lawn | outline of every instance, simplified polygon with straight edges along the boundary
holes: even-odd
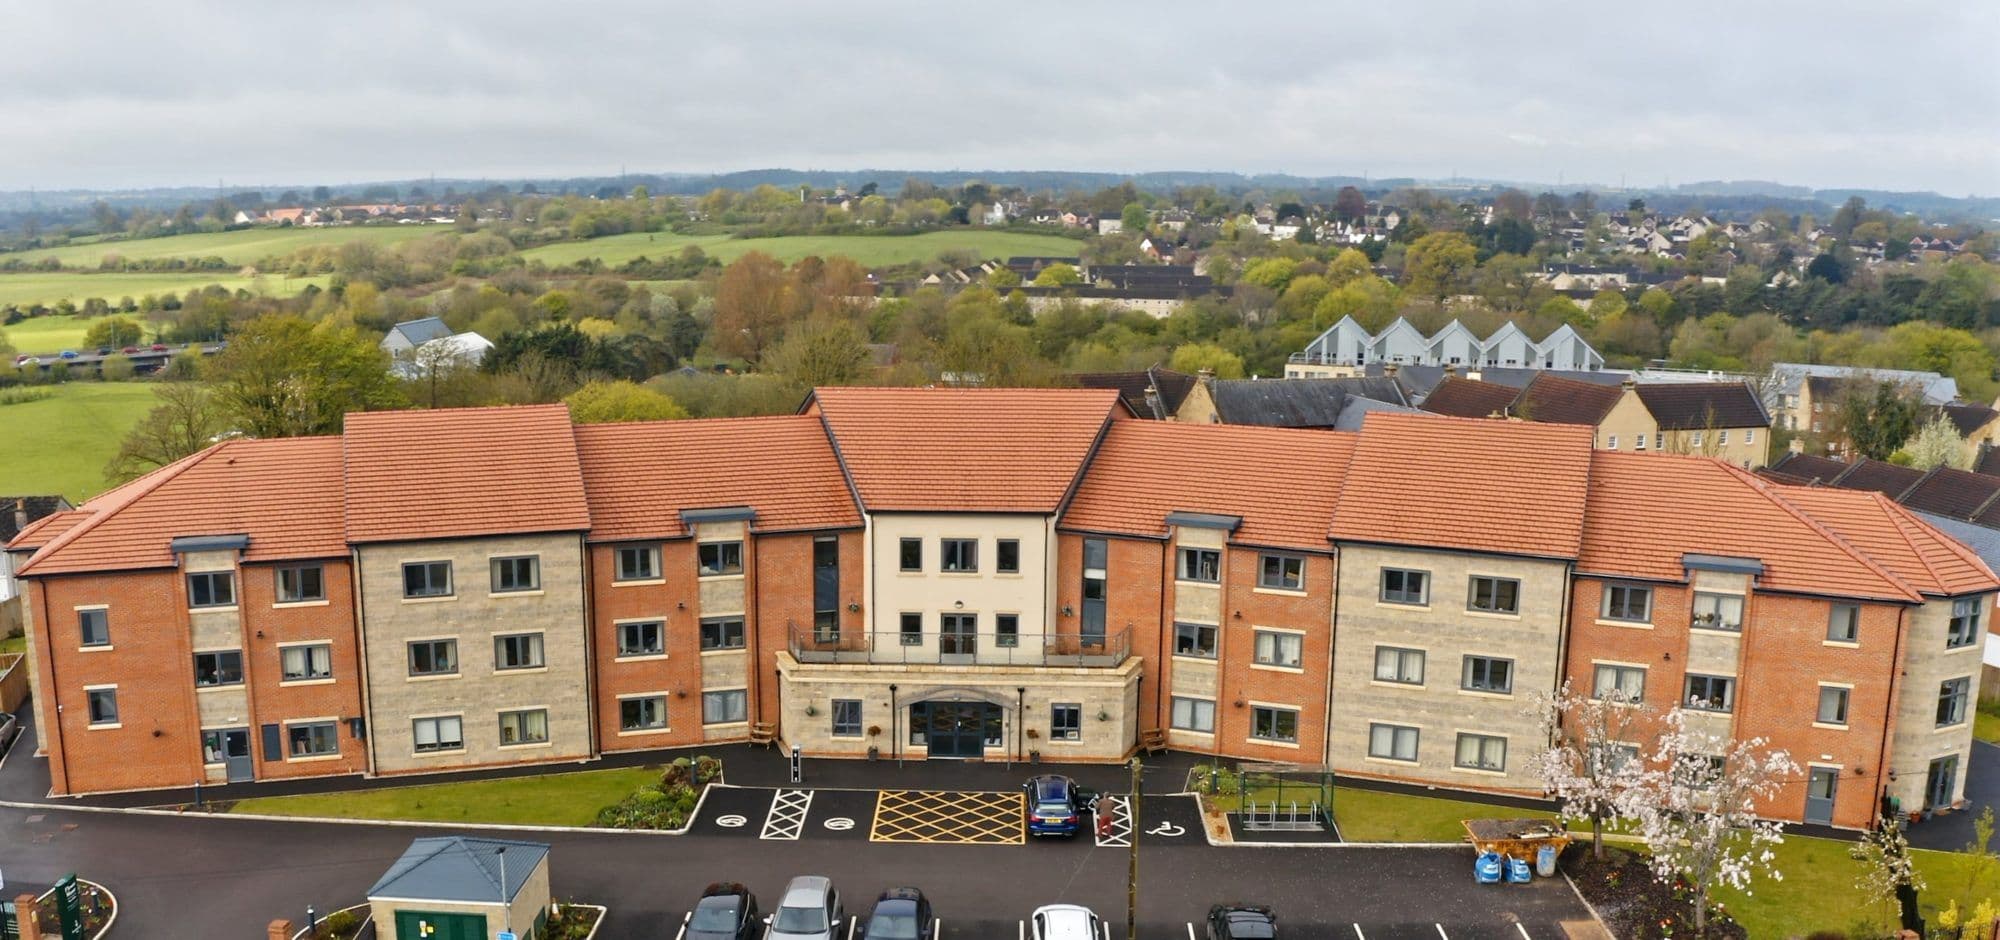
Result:
[[[699,245],[707,254],[726,262],[752,251],[760,251],[789,262],[811,255],[848,257],[865,266],[876,267],[926,261],[947,250],[965,250],[987,259],[1026,255],[1076,256],[1080,241],[1059,236],[1005,231],[955,229],[904,236],[784,236],[741,240],[724,235],[683,236],[671,233],[630,233],[577,242],[560,242],[523,251],[522,256],[554,267],[593,257],[612,267],[642,255],[656,260],[676,255],[687,245]]]
[[[25,635],[5,638],[0,638],[0,656],[16,653],[25,652],[26,644]]]
[[[591,825],[600,809],[617,803],[642,785],[659,781],[661,768],[638,767],[310,795],[254,798],[236,802],[230,812],[274,815],[496,824],[583,826]]]
[[[108,241],[0,255],[0,261],[18,257],[31,262],[53,257],[66,267],[96,269],[107,254],[131,260],[220,257],[230,264],[247,264],[267,257],[284,255],[309,246],[365,241],[380,245],[395,244],[434,233],[452,231],[448,225],[386,225],[301,228],[255,228],[224,232],[178,235],[154,238]]]
[[[53,305],[63,300],[79,303],[94,296],[115,304],[125,297],[137,299],[149,294],[158,295],[170,292],[180,294],[215,283],[231,290],[246,289],[282,297],[297,294],[310,284],[326,285],[325,277],[290,278],[278,276],[242,277],[231,273],[219,274],[44,272],[0,273],[0,307],[11,305],[24,308],[37,304]],[[16,331],[27,327],[25,323],[4,328],[16,347],[25,351],[42,351],[22,346]]]
[[[1847,855],[1851,843],[1790,835],[1775,850],[1775,865],[1783,881],[1757,880],[1749,896],[1725,890],[1716,895],[1754,938],[1799,936],[1818,930],[1847,931],[1850,936],[1886,935],[1880,928],[1895,922],[1892,911],[1878,902],[1867,902],[1855,887],[1862,866]],[[1928,886],[1919,897],[1927,921],[1936,924],[1935,911],[1956,898],[1963,912],[1972,897],[1992,898],[2000,894],[2000,865],[1994,866],[1973,882],[1974,859],[1958,853],[1917,850],[1912,853]],[[1876,925],[1872,932],[1854,929],[1865,920]]]
[[[75,503],[106,488],[103,470],[127,432],[156,404],[151,383],[77,381],[55,387],[56,394],[49,399],[0,406],[0,426],[8,431],[8,444],[0,449],[0,494],[61,494]]]
[[[1974,731],[1976,739],[2000,745],[2000,702],[1990,702],[1982,701],[1976,710]]]

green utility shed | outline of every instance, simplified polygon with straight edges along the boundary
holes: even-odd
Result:
[[[452,836],[418,838],[367,893],[378,936],[390,940],[495,940],[503,930],[523,940],[542,937],[550,901],[548,863],[549,845],[531,842]]]

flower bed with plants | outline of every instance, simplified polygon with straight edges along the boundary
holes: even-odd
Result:
[[[601,808],[593,824],[600,827],[631,829],[676,830],[685,827],[699,800],[701,790],[721,776],[721,761],[706,754],[691,758],[678,758],[666,766],[657,782],[643,785],[619,803]]]
[[[1685,880],[1677,878],[1671,883],[1659,881],[1641,854],[1608,846],[1603,860],[1595,859],[1587,842],[1571,845],[1561,856],[1561,864],[1577,888],[1601,916],[1613,937],[1638,939],[1703,937],[1709,940],[1740,940],[1749,936],[1746,930],[1732,919],[1722,903],[1712,904],[1704,933],[1694,930],[1694,892]]]

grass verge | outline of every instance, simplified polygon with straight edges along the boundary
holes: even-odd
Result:
[[[232,813],[380,820],[562,826],[591,825],[600,808],[618,803],[643,784],[658,782],[659,767],[635,767],[488,780],[455,782],[371,790],[275,797],[259,797],[239,801],[230,808]]]

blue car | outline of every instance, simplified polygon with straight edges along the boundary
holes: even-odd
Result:
[[[1065,776],[1057,775],[1043,775],[1029,779],[1024,786],[1027,795],[1026,830],[1032,836],[1073,836],[1082,831],[1082,816],[1083,798],[1075,781]]]

